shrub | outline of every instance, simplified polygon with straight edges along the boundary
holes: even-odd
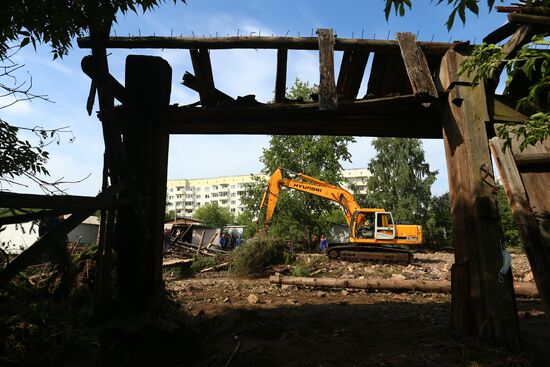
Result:
[[[259,235],[249,239],[232,253],[233,269],[237,274],[245,275],[262,273],[268,265],[281,264],[285,262],[285,244],[282,240],[278,239],[269,238],[264,235]]]

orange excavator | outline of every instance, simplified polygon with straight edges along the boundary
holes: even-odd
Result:
[[[267,230],[272,218],[281,188],[286,187],[328,199],[341,205],[343,209],[349,229],[349,243],[330,243],[326,251],[327,256],[331,259],[344,258],[349,258],[406,264],[410,263],[413,258],[412,252],[408,250],[408,246],[422,244],[422,229],[420,225],[403,225],[394,223],[392,213],[380,208],[360,208],[353,195],[348,191],[342,188],[303,174],[290,171],[280,167],[270,176],[260,207],[260,212],[266,207],[264,225]],[[283,178],[283,171],[290,173],[298,179]]]

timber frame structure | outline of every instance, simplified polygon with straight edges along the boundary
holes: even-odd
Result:
[[[458,74],[459,67],[473,49],[468,43],[417,42],[411,33],[398,33],[396,41],[335,38],[331,29],[319,29],[316,37],[237,37],[215,38],[153,37],[109,37],[110,26],[105,29],[91,29],[90,36],[77,40],[80,48],[90,48],[93,53],[82,60],[82,69],[93,81],[87,108],[90,114],[97,91],[105,145],[103,191],[95,198],[59,197],[41,201],[41,212],[0,219],[0,225],[62,213],[74,213],[71,217],[21,254],[0,273],[0,286],[5,284],[50,245],[98,208],[102,209],[95,307],[97,319],[108,319],[112,300],[110,273],[113,249],[117,252],[118,296],[138,312],[146,308],[162,288],[162,244],[169,134],[293,134],[383,136],[444,139],[451,197],[455,259],[452,271],[452,326],[464,335],[476,336],[513,350],[519,350],[518,323],[511,270],[499,281],[499,271],[502,265],[501,233],[490,147],[498,164],[547,314],[550,319],[550,189],[550,141],[545,142],[521,153],[516,145],[503,154],[502,143],[495,135],[495,124],[524,123],[528,118],[513,108],[520,85],[498,96],[488,84],[474,85],[466,76]],[[215,88],[209,50],[244,49],[277,49],[277,60],[274,104],[261,104],[252,96],[234,98]],[[182,84],[200,93],[200,102],[189,106],[170,105],[172,69],[163,58],[148,56],[127,56],[124,86],[108,72],[107,48],[159,48],[189,49],[194,71],[183,74]],[[290,50],[319,50],[320,89],[312,104],[285,99],[287,61]],[[530,35],[549,26],[549,16],[541,23],[511,14],[509,26],[488,35],[493,43],[512,36],[505,48],[507,57],[512,57],[518,49],[530,41]],[[13,208],[36,207],[36,197],[1,193],[1,206]],[[357,99],[369,57],[373,61],[366,94]],[[334,51],[344,52],[339,72],[335,76]]]

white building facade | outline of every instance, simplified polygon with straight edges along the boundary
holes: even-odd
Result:
[[[254,182],[252,175],[242,175],[238,176],[227,176],[211,178],[197,179],[189,179],[167,180],[166,209],[167,212],[172,211],[176,212],[178,218],[185,217],[193,217],[196,209],[207,204],[212,204],[216,203],[220,206],[228,208],[232,214],[237,215],[245,210],[244,206],[241,201],[241,197],[245,194],[245,185]],[[362,193],[366,192],[366,184],[369,173],[366,168],[344,170],[343,175],[346,181],[352,183],[356,186],[358,192]],[[350,188],[348,184],[341,185],[349,191]]]

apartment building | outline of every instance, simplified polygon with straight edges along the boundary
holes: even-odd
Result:
[[[167,192],[166,196],[167,204],[166,211],[176,211],[178,217],[192,217],[196,209],[209,203],[216,203],[220,206],[229,208],[230,212],[236,215],[244,211],[244,207],[241,201],[241,196],[244,195],[245,184],[253,182],[252,175],[242,175],[238,176],[227,176],[211,178],[197,179],[189,179],[167,180]],[[347,182],[341,186],[347,189],[351,189],[348,183],[354,183],[359,193],[364,193],[366,190],[366,182],[369,174],[366,168],[344,170],[343,175]]]

